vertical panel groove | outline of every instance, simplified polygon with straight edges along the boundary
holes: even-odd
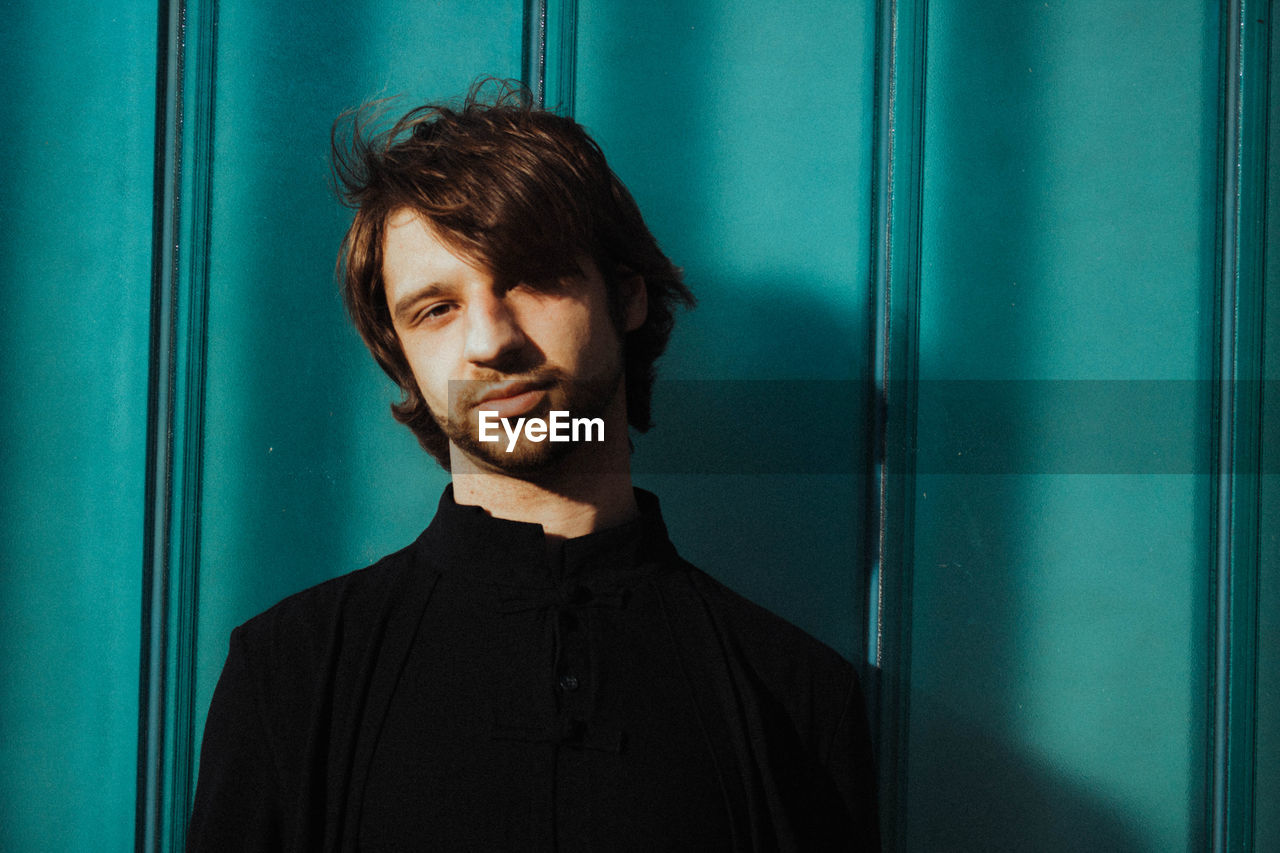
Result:
[[[868,538],[868,646],[880,676],[872,686],[878,741],[882,832],[887,850],[901,849],[905,837],[908,688],[909,683],[911,570],[919,287],[927,0],[886,0],[878,5],[874,172],[873,184],[871,313],[873,318],[871,419],[872,429],[868,509],[871,534]]]
[[[1220,183],[1215,425],[1214,563],[1209,822],[1212,849],[1216,852],[1252,849],[1254,755],[1253,732],[1256,680],[1259,486],[1261,437],[1263,252],[1265,207],[1268,2],[1229,0],[1223,29],[1221,151]]]
[[[571,118],[574,114],[576,63],[577,0],[526,0],[522,41],[522,81],[532,94],[535,106],[556,111]]]
[[[555,73],[551,87],[554,97],[552,108],[564,115],[572,117],[575,111],[577,7],[577,0],[556,0],[554,57],[555,55]]]
[[[170,568],[168,564],[172,473],[172,400],[174,381],[174,237],[181,98],[182,43],[178,32],[182,5],[161,0],[158,5],[156,125],[153,200],[152,279],[145,525],[144,533],[142,625],[139,697],[139,722],[135,848],[139,852],[157,849],[156,820],[163,794],[161,778],[164,737],[167,603]]]
[[[218,0],[200,0],[197,5],[194,29],[184,20],[184,44],[196,60],[184,77],[185,122],[183,144],[182,233],[185,255],[180,292],[183,300],[179,340],[184,382],[180,389],[181,429],[175,431],[174,453],[182,456],[180,486],[172,512],[176,548],[170,551],[177,575],[169,626],[173,638],[169,667],[173,676],[170,748],[167,753],[168,821],[165,831],[166,849],[184,849],[188,811],[193,798],[196,741],[195,722],[199,562],[207,336],[208,276],[212,195],[213,147]],[[193,13],[189,3],[185,14]]]
[[[204,393],[205,328],[212,135],[216,2],[189,3],[177,0],[160,5],[157,122],[151,354],[149,405],[147,527],[145,532],[143,642],[140,688],[139,753],[135,848],[140,851],[182,849],[192,788],[194,756],[195,647]]]
[[[546,76],[547,26],[547,0],[525,0],[522,45],[522,81],[532,94],[535,106],[542,108],[545,103]]]

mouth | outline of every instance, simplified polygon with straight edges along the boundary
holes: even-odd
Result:
[[[532,382],[516,380],[509,380],[495,385],[483,394],[473,408],[477,411],[491,411],[496,413],[499,418],[508,418],[517,417],[535,408],[545,397],[550,386],[549,382]]]

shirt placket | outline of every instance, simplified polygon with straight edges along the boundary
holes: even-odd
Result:
[[[592,793],[591,766],[593,752],[617,753],[622,750],[623,732],[615,723],[596,718],[596,693],[600,667],[592,637],[601,608],[621,608],[625,602],[625,592],[594,589],[571,578],[550,589],[508,588],[500,599],[500,611],[511,614],[537,611],[542,615],[547,646],[540,689],[516,712],[511,703],[505,703],[506,712],[495,717],[495,735],[500,738],[547,744],[551,766],[548,816],[553,818],[552,836],[556,850],[591,850],[590,834]],[[552,719],[540,712],[548,695],[554,697]]]

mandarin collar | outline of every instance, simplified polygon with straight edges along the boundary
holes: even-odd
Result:
[[[656,496],[642,489],[634,489],[640,515],[624,524],[555,543],[549,549],[542,525],[496,518],[479,506],[456,504],[451,483],[441,496],[435,517],[414,546],[422,559],[443,575],[465,575],[481,582],[552,587],[569,578],[603,580],[616,573],[626,573],[675,558]]]

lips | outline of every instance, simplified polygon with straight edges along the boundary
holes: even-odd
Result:
[[[547,394],[549,383],[543,383],[512,380],[496,384],[486,391],[474,406],[477,411],[494,411],[500,419],[517,417],[535,408]]]

